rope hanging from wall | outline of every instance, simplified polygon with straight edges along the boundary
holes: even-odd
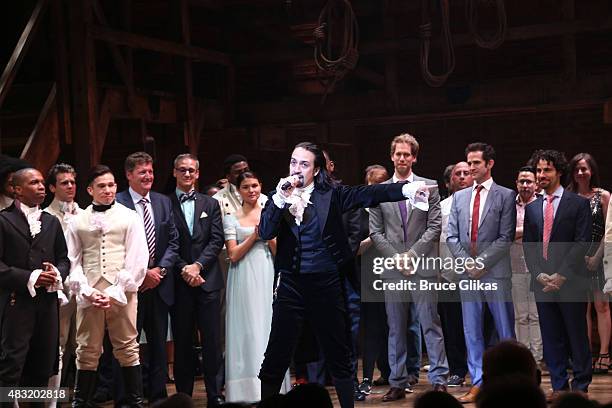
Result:
[[[422,19],[419,27],[420,45],[420,61],[421,71],[424,79],[427,84],[433,87],[440,87],[445,83],[454,70],[455,66],[455,57],[452,40],[452,35],[450,30],[449,5],[449,0],[439,0],[441,16],[441,26],[442,61],[444,68],[443,74],[435,75],[429,69],[432,32],[432,25],[430,15],[431,4],[436,0],[422,0]]]
[[[314,57],[317,69],[326,78],[320,79],[325,89],[321,103],[325,103],[326,97],[333,89],[336,84],[345,77],[347,73],[355,68],[359,58],[358,46],[359,40],[358,23],[351,4],[349,0],[329,0],[322,10],[318,20],[318,27],[314,30],[315,46]],[[333,38],[335,23],[342,24],[341,38],[337,39]],[[340,18],[336,17],[341,14]]]
[[[496,49],[502,45],[505,39],[507,31],[507,16],[506,14],[504,0],[466,0],[466,18],[469,30],[477,45],[486,49]],[[479,3],[482,5],[486,5],[495,7],[497,12],[497,18],[498,26],[496,31],[490,38],[486,38],[478,31],[479,7]]]

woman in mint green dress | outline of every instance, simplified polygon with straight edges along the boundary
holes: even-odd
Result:
[[[258,225],[262,209],[258,203],[261,192],[261,184],[257,176],[251,172],[244,172],[237,180],[239,192],[243,201],[242,210],[233,215],[226,216],[223,220],[227,251],[230,261],[226,293],[226,351],[225,355],[226,373],[226,401],[231,402],[254,402],[261,400],[260,385],[258,375],[267,345],[271,326],[274,283],[274,273],[273,256],[276,250],[276,241],[262,241],[258,235]],[[287,392],[290,387],[290,379],[288,373],[282,388]]]

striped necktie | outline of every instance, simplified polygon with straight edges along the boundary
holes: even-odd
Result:
[[[153,222],[147,205],[150,201],[146,198],[141,198],[138,203],[142,206],[143,214],[143,220],[145,229],[146,237],[150,257],[149,259],[151,263],[154,260],[155,254],[155,230]]]

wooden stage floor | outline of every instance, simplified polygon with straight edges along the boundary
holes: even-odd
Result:
[[[406,399],[394,402],[382,403],[382,396],[387,392],[389,386],[381,387],[374,387],[371,395],[369,395],[365,402],[356,402],[355,407],[367,406],[369,408],[379,407],[383,408],[404,407],[412,407],[414,401],[418,395],[427,391],[431,388],[427,380],[426,372],[421,372],[419,382],[414,388],[414,393],[406,395]],[[594,376],[593,381],[589,389],[589,398],[593,399],[603,404],[612,402],[612,372],[608,373],[610,374]],[[194,398],[197,407],[206,407],[206,402],[202,379],[198,379],[195,388],[197,391]],[[469,386],[465,387],[455,387],[449,388],[449,392],[453,395],[457,397],[462,395],[469,390]],[[542,388],[545,393],[550,389],[550,379],[547,373],[544,373],[542,380]],[[327,387],[330,393],[335,407],[340,407],[333,387]],[[174,386],[170,385],[168,387],[169,394],[174,392]],[[465,404],[464,406],[468,408],[475,407],[475,404]],[[377,378],[377,374],[373,377]]]

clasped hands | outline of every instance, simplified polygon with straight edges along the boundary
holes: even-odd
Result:
[[[536,278],[537,281],[544,286],[543,292],[548,292],[559,291],[561,287],[565,282],[568,279],[563,276],[557,273],[549,274],[544,273],[540,273]]]
[[[196,287],[202,285],[205,281],[200,274],[201,270],[199,264],[195,263],[193,264],[189,264],[184,266],[181,271],[181,276],[190,287]]]
[[[111,307],[111,298],[106,294],[96,289],[94,289],[93,293],[88,296],[84,296],[93,306],[102,309],[107,309]]]
[[[42,262],[43,270],[38,277],[35,283],[35,287],[50,287],[56,283],[59,278],[54,266],[54,265],[48,262]]]

